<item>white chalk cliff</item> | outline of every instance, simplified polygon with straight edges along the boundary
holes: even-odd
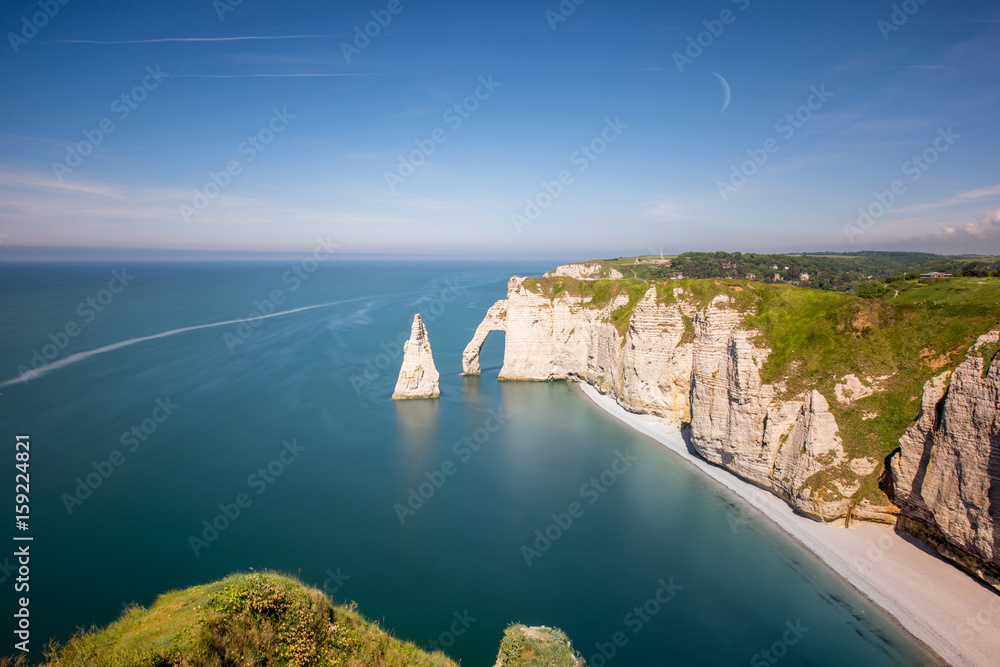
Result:
[[[961,552],[1000,569],[1000,526],[995,525],[1000,515],[1000,363],[995,359],[985,372],[989,360],[980,353],[982,349],[998,341],[1000,332],[994,331],[980,337],[953,374],[943,373],[924,384],[920,416],[900,440],[900,451],[890,459],[893,496],[905,515],[928,526]]]
[[[440,396],[439,385],[439,374],[435,367],[427,331],[419,314],[415,314],[412,324],[410,337],[403,346],[404,358],[392,398],[399,399],[433,398]]]
[[[724,293],[705,303],[680,288],[650,287],[627,314],[628,295],[624,292],[598,308],[584,290],[564,288],[556,293],[544,293],[540,282],[514,276],[509,280],[507,297],[493,304],[463,354],[463,373],[479,374],[479,351],[491,330],[505,331],[504,363],[499,375],[501,380],[576,380],[590,383],[630,411],[657,415],[689,426],[690,445],[702,457],[783,498],[798,511],[824,522],[851,519],[893,522],[901,510],[890,503],[873,504],[861,489],[871,488],[879,461],[866,457],[852,458],[847,452],[829,401],[846,404],[880,389],[878,379],[839,378],[834,397],[809,388],[791,396],[782,382],[766,384],[760,374],[771,350],[758,346],[758,332],[743,325],[744,316]],[[998,563],[1000,530],[992,530],[1000,511],[1000,364],[994,364],[983,379],[983,357],[974,350],[954,374],[943,403],[945,381],[939,377],[925,388],[924,413],[901,441],[902,453],[893,459],[896,493],[892,496],[904,513],[936,527],[947,539],[978,559]]]
[[[581,280],[593,280],[602,278],[619,279],[624,277],[622,273],[611,266],[605,271],[603,267],[597,263],[577,263],[573,264],[560,265],[554,270],[545,273],[542,277],[569,277]]]
[[[859,488],[861,479],[811,488],[804,483],[821,470],[847,462],[835,421],[825,398],[814,390],[784,401],[777,398],[781,389],[761,382],[760,369],[770,350],[754,347],[755,332],[741,328],[742,316],[723,294],[699,311],[692,296],[679,288],[659,297],[654,286],[634,305],[624,337],[613,323],[613,313],[629,301],[623,293],[599,309],[588,305],[589,298],[562,292],[553,298],[524,287],[524,278],[514,277],[508,283],[508,297],[492,306],[463,354],[463,373],[479,374],[479,352],[490,330],[506,331],[504,363],[499,375],[502,380],[538,380],[571,379],[589,382],[630,411],[658,415],[690,426],[691,443],[701,456],[775,493],[806,514],[828,522],[848,516],[852,493]]]

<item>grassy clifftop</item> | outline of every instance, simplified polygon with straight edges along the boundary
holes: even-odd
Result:
[[[163,594],[149,608],[131,607],[109,627],[82,632],[48,656],[47,667],[169,667],[226,667],[236,665],[260,667],[455,667],[459,664],[440,652],[429,653],[410,642],[400,641],[350,607],[334,606],[323,593],[291,577],[269,573],[234,574],[220,581]],[[557,630],[511,625],[503,642],[504,665],[523,667],[577,667],[572,649],[564,634]],[[515,630],[530,640],[518,642],[512,639]]]

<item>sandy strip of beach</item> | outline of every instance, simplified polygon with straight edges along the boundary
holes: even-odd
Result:
[[[897,620],[901,626],[951,665],[984,667],[1000,665],[1000,595],[942,559],[931,548],[912,537],[899,534],[890,527],[870,524],[856,524],[850,528],[826,525],[796,514],[783,500],[692,454],[677,426],[662,418],[628,412],[612,398],[602,394],[590,385],[580,383],[583,392],[601,408],[639,432],[659,442],[735,493],[797,540],[863,594]]]

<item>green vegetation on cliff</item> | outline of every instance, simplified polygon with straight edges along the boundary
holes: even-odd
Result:
[[[50,649],[46,665],[65,667],[226,667],[238,665],[265,667],[458,667],[456,663],[440,652],[429,653],[410,642],[401,641],[359,614],[353,606],[334,606],[323,593],[291,577],[268,572],[232,575],[219,581],[163,594],[148,608],[131,606],[109,627],[80,632],[63,647]],[[508,627],[501,650],[502,665],[524,667],[581,667],[565,635],[559,629]],[[24,664],[21,657],[11,665]],[[0,665],[8,664],[9,659],[0,659]]]
[[[938,271],[959,275],[966,273],[974,277],[1000,274],[1000,257],[947,256],[914,252],[861,251],[853,253],[804,253],[790,254],[734,253],[720,252],[689,252],[662,258],[670,261],[670,266],[659,262],[660,256],[625,257],[595,261],[607,269],[613,267],[628,277],[649,280],[667,280],[681,273],[687,278],[706,279],[711,278],[750,279],[773,284],[778,273],[781,282],[791,282],[829,291],[856,291],[871,280],[879,280],[899,274]]]
[[[1000,326],[1000,279],[953,278],[946,280],[899,281],[889,283],[881,300],[793,287],[756,286],[761,298],[744,323],[763,332],[760,343],[772,350],[762,370],[764,382],[785,381],[787,397],[813,388],[825,395],[838,424],[845,449],[852,458],[870,457],[880,464],[863,483],[854,500],[884,501],[877,484],[885,457],[897,447],[899,438],[918,415],[923,384],[933,376],[958,366],[977,337]],[[837,401],[833,387],[850,373],[876,392],[847,404]],[[836,479],[836,472],[825,471],[807,484],[820,488],[828,477]],[[843,477],[853,477],[845,467]]]
[[[624,336],[627,331],[634,307],[649,289],[650,283],[644,280],[632,279],[618,279],[582,280],[566,277],[551,277],[547,278],[526,278],[522,284],[523,288],[543,295],[553,299],[562,293],[587,299],[587,303],[598,309],[611,303],[619,296],[625,296],[628,301],[612,311],[612,320],[621,335]]]
[[[215,667],[245,665],[301,667],[314,665],[403,667],[410,666],[444,667],[457,665],[441,653],[426,653],[412,643],[400,641],[349,607],[334,606],[323,593],[289,577],[270,573],[235,574],[217,582],[163,594],[149,608],[129,607],[118,620],[104,629],[80,633],[52,655],[49,664],[64,667],[158,667],[172,665]]]
[[[573,649],[567,636],[561,630],[544,627],[527,627],[521,624],[512,624],[505,632],[500,648],[498,659],[495,667],[584,667],[584,661]]]

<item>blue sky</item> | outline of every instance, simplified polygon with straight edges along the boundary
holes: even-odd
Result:
[[[343,253],[590,257],[716,249],[754,251],[916,249],[947,253],[1000,252],[1000,10],[996,2],[765,1],[635,2],[533,0],[504,2],[186,0],[133,2],[7,0],[0,14],[0,252],[27,246],[210,251],[306,251],[332,237]]]

